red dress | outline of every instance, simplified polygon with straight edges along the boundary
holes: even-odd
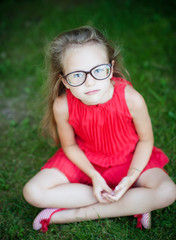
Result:
[[[115,83],[113,96],[109,101],[103,104],[93,105],[86,105],[73,96],[71,92],[67,89],[67,97],[69,113],[69,122],[75,132],[76,141],[80,148],[82,149],[89,160],[111,186],[116,186],[121,179],[126,175],[131,162],[136,145],[139,139],[130,113],[127,106],[125,98],[125,86],[130,83],[123,79],[119,78],[113,78]],[[91,184],[91,180],[73,164],[65,155],[61,148],[59,149],[52,158],[49,159],[42,169],[47,168],[57,168],[64,173],[71,182],[80,182],[88,184]],[[168,161],[167,156],[158,148],[154,147],[149,161],[144,171],[150,168],[163,168]]]

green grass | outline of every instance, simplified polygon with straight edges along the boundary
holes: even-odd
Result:
[[[45,49],[49,42],[59,33],[64,30],[73,28],[81,25],[90,24],[106,32],[109,38],[121,45],[125,65],[130,73],[133,85],[144,97],[147,103],[152,120],[155,137],[155,145],[163,149],[170,159],[170,163],[165,167],[171,177],[176,182],[175,168],[176,156],[176,123],[176,114],[175,110],[176,102],[175,72],[176,58],[175,12],[176,4],[174,0],[162,1],[134,1],[126,0],[122,1],[108,0],[85,1],[77,0],[58,0],[20,1],[7,0],[1,2],[0,17],[0,118],[0,160],[0,239],[4,240],[15,239],[31,240],[36,239],[65,239],[69,240],[86,239],[142,239],[167,239],[172,240],[176,234],[175,221],[176,203],[165,209],[153,211],[152,220],[152,229],[148,231],[135,228],[136,220],[132,217],[117,218],[61,225],[51,225],[47,234],[42,234],[32,230],[32,222],[39,210],[31,206],[24,201],[22,194],[22,189],[24,185],[40,168],[56,150],[48,145],[46,140],[40,138],[38,134],[38,128],[42,113],[40,105],[41,99],[41,86],[45,75],[44,68],[44,61]]]

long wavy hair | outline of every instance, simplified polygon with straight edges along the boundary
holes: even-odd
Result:
[[[62,94],[66,91],[66,89],[62,81],[61,75],[65,73],[64,72],[63,60],[65,52],[68,47],[82,44],[91,43],[99,44],[105,48],[108,58],[111,63],[114,59],[113,74],[116,77],[120,77],[125,78],[123,73],[127,72],[123,66],[119,47],[113,47],[113,43],[107,40],[103,34],[98,30],[90,26],[84,26],[79,28],[78,28],[62,33],[55,38],[50,45],[46,57],[47,62],[48,75],[47,80],[44,86],[45,92],[45,97],[44,101],[45,109],[45,113],[43,118],[41,124],[42,135],[50,137],[53,141],[56,146],[59,142],[59,138],[58,136],[56,123],[54,118],[53,109],[53,104],[56,98]]]

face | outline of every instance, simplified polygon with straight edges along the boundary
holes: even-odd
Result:
[[[72,72],[77,71],[89,71],[96,66],[103,64],[109,64],[109,60],[107,56],[106,52],[103,46],[93,43],[81,45],[68,48],[66,51],[63,62],[64,70],[64,74],[66,75]],[[75,87],[71,86],[63,79],[64,84],[72,93],[75,97],[81,100],[84,104],[89,105],[95,105],[106,102],[112,98],[113,92],[113,86],[111,80],[112,75],[112,71],[110,76],[103,80],[97,80],[88,73],[86,80],[82,85]]]

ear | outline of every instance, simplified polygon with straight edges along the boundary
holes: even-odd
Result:
[[[114,77],[113,76],[113,72],[115,61],[116,60],[112,60],[111,65],[112,63],[111,69],[111,73],[110,78]]]
[[[66,79],[64,79],[62,75],[58,76],[62,79],[61,80],[66,88],[69,89],[70,89],[70,85],[67,83]]]
[[[115,63],[115,60],[112,60],[111,64],[112,64],[113,67]]]

